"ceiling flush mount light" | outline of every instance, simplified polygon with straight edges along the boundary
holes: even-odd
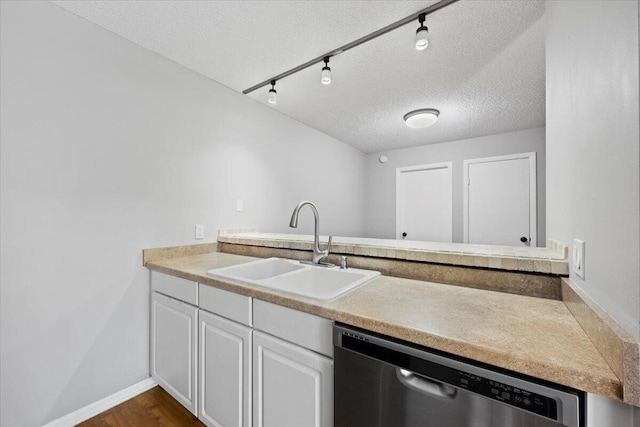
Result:
[[[329,56],[325,56],[323,60],[325,64],[326,65],[322,68],[321,79],[322,84],[327,85],[331,84],[331,69],[328,65],[329,61]]]
[[[404,115],[404,119],[406,124],[409,128],[425,128],[430,126],[434,124],[437,120],[440,113],[437,109],[419,109],[410,112]]]
[[[424,13],[419,15],[419,19],[420,25],[416,32],[415,42],[415,46],[417,50],[423,50],[427,48],[428,44],[428,27],[424,26],[424,23],[426,16]]]
[[[268,96],[268,102],[271,104],[276,104],[277,100],[277,92],[275,89],[276,80],[271,80],[271,83],[272,87],[269,91]]]

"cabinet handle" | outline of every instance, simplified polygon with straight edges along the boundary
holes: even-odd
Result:
[[[397,377],[400,382],[407,387],[422,394],[428,394],[450,399],[454,399],[457,395],[457,389],[447,384],[424,377],[407,370],[396,367],[396,371]]]

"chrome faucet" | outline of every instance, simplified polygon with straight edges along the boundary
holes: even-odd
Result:
[[[314,216],[314,239],[312,263],[313,265],[333,266],[332,264],[326,263],[322,263],[321,260],[327,257],[329,254],[331,247],[332,236],[329,236],[328,245],[325,251],[320,250],[319,241],[319,214],[314,204],[308,201],[301,201],[295,208],[292,214],[289,226],[293,228],[297,228],[299,210],[307,204],[312,209]]]

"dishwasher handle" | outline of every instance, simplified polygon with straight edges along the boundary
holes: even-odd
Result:
[[[413,390],[422,394],[427,394],[448,399],[454,399],[457,395],[457,389],[450,385],[431,379],[425,377],[399,367],[396,367],[396,374],[399,381],[408,388]]]

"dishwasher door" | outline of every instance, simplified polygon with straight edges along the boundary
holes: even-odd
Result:
[[[334,330],[334,393],[335,427],[401,427],[405,426],[438,427],[580,427],[580,399],[578,393],[568,392],[526,381],[438,355],[424,350],[390,341],[359,330],[336,326]]]

